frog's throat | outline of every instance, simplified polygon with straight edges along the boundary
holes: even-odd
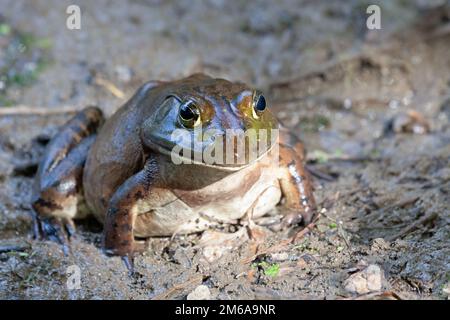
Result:
[[[214,168],[226,171],[237,171],[250,166],[261,160],[263,158],[274,149],[277,143],[271,144],[269,148],[260,154],[257,158],[250,162],[243,164],[236,164],[232,165],[222,164],[211,164],[200,161],[196,161],[191,158],[182,156],[176,153],[174,153],[166,148],[158,144],[151,141],[149,147],[164,155],[168,156],[169,158],[178,160],[180,164],[189,164]]]

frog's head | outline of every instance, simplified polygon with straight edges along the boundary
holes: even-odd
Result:
[[[270,150],[275,145],[278,134],[278,122],[269,109],[266,98],[257,90],[252,89],[241,83],[233,83],[223,79],[214,79],[204,75],[197,74],[181,80],[161,85],[158,91],[158,105],[153,113],[143,123],[142,133],[143,143],[152,148],[157,148],[159,152],[169,155],[175,163],[192,163],[234,170],[241,168],[257,160]]]

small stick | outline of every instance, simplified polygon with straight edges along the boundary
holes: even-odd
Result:
[[[18,106],[4,107],[0,107],[0,116],[4,116],[27,115],[47,115],[60,114],[75,113],[81,110],[80,108],[72,107],[68,106],[64,106],[56,108],[36,107],[27,106],[23,105],[16,105]]]
[[[336,180],[336,178],[328,174],[310,166],[306,165],[307,172],[308,170],[313,176],[326,181],[331,182]]]
[[[31,248],[31,246],[28,242],[8,241],[0,241],[0,253],[11,252],[11,251],[22,252],[27,250]]]
[[[399,295],[394,292],[390,291],[385,291],[387,292],[377,292],[373,293],[365,294],[355,297],[340,299],[343,300],[366,300],[379,297],[388,298],[388,297],[393,298],[397,300],[403,300]]]
[[[95,77],[94,81],[96,84],[101,86],[105,88],[110,92],[116,97],[122,99],[126,96],[125,95],[124,92],[111,82],[107,80],[100,77]]]
[[[203,280],[204,277],[202,276],[197,276],[185,282],[174,286],[165,292],[156,296],[151,299],[154,300],[161,300],[165,299],[176,291],[181,290],[187,287],[192,284]]]
[[[253,255],[247,258],[241,260],[241,264],[246,264],[251,262],[255,259],[260,255],[265,254],[277,252],[283,249],[289,245],[290,244],[296,243],[299,239],[306,235],[315,225],[320,216],[320,214],[318,214],[316,218],[309,224],[293,236],[287,239],[281,241],[276,245],[260,251]]]
[[[346,246],[348,250],[351,246],[350,243],[347,238],[345,232],[345,231],[340,223],[336,224],[338,225],[338,232],[341,237],[344,241],[346,245]]]
[[[406,227],[398,233],[392,236],[387,238],[388,241],[392,241],[396,240],[396,239],[404,236],[419,227],[419,226],[424,224],[432,220],[438,216],[437,212],[433,211],[430,211],[430,212],[426,214],[421,218],[410,225]]]
[[[413,196],[401,200],[389,206],[383,208],[384,211],[389,210],[391,210],[397,207],[402,208],[411,204],[413,204],[420,198],[417,196]]]
[[[306,234],[307,233],[313,229],[311,228],[314,228],[321,214],[319,213],[314,220],[310,223],[303,229],[293,236],[292,239],[291,243],[296,243],[298,239],[303,238]]]

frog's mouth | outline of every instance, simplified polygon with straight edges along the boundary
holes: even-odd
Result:
[[[234,133],[230,135],[222,134],[211,135],[206,137],[203,135],[201,139],[194,132],[180,132],[178,136],[173,134],[171,140],[159,139],[160,137],[154,135],[146,141],[150,148],[155,149],[160,153],[169,156],[171,160],[174,164],[191,164],[219,168],[225,170],[236,171],[248,166],[258,161],[268,153],[272,151],[277,144],[278,138],[278,129],[273,129],[268,132],[257,131],[251,132],[250,130],[237,135]]]

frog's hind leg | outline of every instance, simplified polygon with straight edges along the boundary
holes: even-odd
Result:
[[[285,205],[287,212],[283,220],[282,227],[285,227],[297,224],[301,222],[305,225],[309,224],[317,214],[315,201],[310,177],[304,166],[305,156],[303,145],[299,139],[284,128],[281,128],[279,145],[280,183],[283,194],[286,200]]]
[[[97,130],[104,120],[100,109],[93,107],[88,107],[76,115],[63,126],[61,130],[50,142],[46,149],[44,157],[40,163],[36,177],[34,195],[32,201],[32,206],[34,210],[34,228],[35,236],[41,236],[62,244],[67,248],[68,241],[75,231],[73,219],[83,217],[86,213],[82,184],[83,168],[90,148],[95,139]]]

